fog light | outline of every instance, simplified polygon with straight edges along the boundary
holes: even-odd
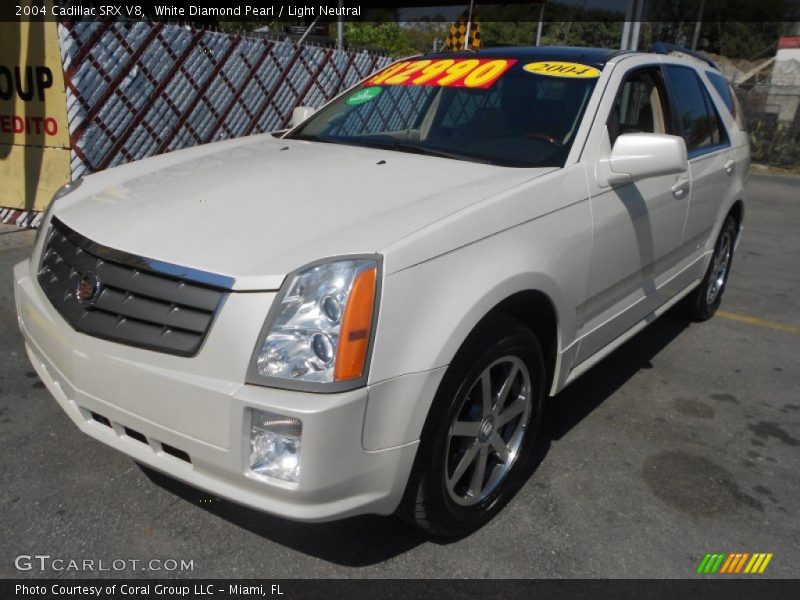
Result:
[[[290,482],[297,482],[300,468],[299,458],[302,430],[302,422],[297,419],[254,409],[251,412],[250,451],[250,469],[258,474]]]

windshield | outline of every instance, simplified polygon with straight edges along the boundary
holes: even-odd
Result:
[[[592,66],[560,62],[530,62],[514,59],[434,58],[403,61],[380,72],[321,110],[303,125],[288,134],[288,138],[389,149],[513,167],[563,166],[600,71]]]

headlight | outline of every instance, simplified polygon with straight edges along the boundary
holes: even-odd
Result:
[[[84,179],[80,178],[72,182],[68,183],[62,186],[57,190],[44,213],[35,236],[34,246],[37,244],[42,234],[42,231],[48,228],[50,219],[55,203],[60,199],[77,189],[82,183]]]
[[[271,311],[256,347],[247,376],[248,383],[314,391],[342,391],[364,385],[377,307],[380,259],[373,255],[369,257],[346,257],[313,264],[303,268],[287,277]]]

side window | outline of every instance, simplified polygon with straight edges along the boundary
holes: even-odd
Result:
[[[669,111],[667,101],[667,95],[661,82],[660,70],[656,68],[647,68],[631,72],[624,81],[621,86],[607,122],[610,141],[612,145],[619,135],[627,133],[667,133],[669,129]]]
[[[709,70],[706,75],[714,88],[719,94],[728,109],[742,130],[746,132],[746,121],[743,114],[738,100],[732,88],[721,74]]]
[[[701,86],[706,104],[706,108],[711,131],[711,146],[728,143],[728,139],[727,134],[721,119],[712,99],[705,85],[701,81]]]
[[[736,110],[733,93],[730,88],[727,82],[722,75],[714,72],[707,72],[706,75],[713,86],[722,99],[732,116],[736,117]]]
[[[681,133],[685,140],[688,152],[727,143],[727,137],[711,98],[693,68],[673,65],[665,65],[676,102],[682,125]]]

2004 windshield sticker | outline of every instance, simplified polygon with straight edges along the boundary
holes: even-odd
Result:
[[[391,66],[364,82],[364,86],[393,86],[397,85],[408,86],[431,86],[474,88],[488,89],[511,67],[518,61],[514,59],[484,59],[462,58],[448,59],[423,59],[402,61]]]
[[[536,74],[554,77],[571,78],[596,78],[600,76],[600,70],[591,66],[578,63],[555,61],[532,62],[524,65],[523,69],[528,72]]]

